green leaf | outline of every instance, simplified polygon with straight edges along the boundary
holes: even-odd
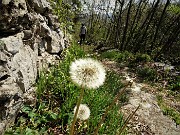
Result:
[[[51,113],[50,116],[55,120],[56,120],[58,115],[55,113]]]
[[[24,106],[22,109],[22,112],[28,113],[33,110],[28,106]]]
[[[26,128],[26,135],[33,135],[33,131],[29,128]]]

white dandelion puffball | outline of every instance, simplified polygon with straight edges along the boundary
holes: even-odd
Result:
[[[103,84],[105,80],[106,74],[105,69],[101,63],[100,63],[96,60],[89,58],[83,58],[85,59],[80,59],[76,60],[71,64],[70,69],[70,74],[71,78],[74,83],[80,85],[78,86],[86,87],[91,89],[92,88],[97,88]]]
[[[83,121],[88,119],[90,115],[90,110],[87,106],[86,104],[80,104],[78,112],[77,117],[79,120],[83,120]],[[74,111],[74,115],[77,107],[78,106],[75,106]]]

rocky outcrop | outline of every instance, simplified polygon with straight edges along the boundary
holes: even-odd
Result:
[[[57,16],[52,14],[52,9],[49,2],[45,0],[0,0],[0,111],[0,134],[3,134],[6,128],[13,123],[16,116],[21,107],[25,103],[32,103],[36,101],[33,99],[33,95],[35,88],[31,86],[33,86],[37,78],[38,71],[42,68],[48,68],[48,66],[53,64],[59,58],[58,54],[66,47],[68,46],[68,42],[64,36],[63,32],[60,30]]]

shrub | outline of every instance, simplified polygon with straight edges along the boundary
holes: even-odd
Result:
[[[168,87],[173,91],[180,91],[180,82],[176,82],[172,84]]]
[[[156,70],[154,69],[152,69],[148,67],[143,67],[138,69],[137,70],[138,76],[147,81],[155,81],[157,79],[158,75]]]
[[[180,76],[176,75],[178,76],[174,76],[170,75],[173,73],[171,72],[170,71],[168,78],[169,76],[168,81],[169,89],[173,91],[178,91],[176,92],[180,91]]]
[[[120,52],[116,50],[110,50],[112,51],[103,52],[101,55],[102,58],[107,58],[111,60],[114,60],[120,63],[122,62],[131,61],[134,57],[135,56],[131,53],[127,51],[123,52]]]
[[[136,56],[135,61],[136,62],[150,62],[151,61],[151,57],[147,54],[138,54],[140,53],[136,54],[135,58]]]
[[[134,59],[134,55],[131,53],[127,51],[123,52],[122,52],[118,54],[116,61],[120,63],[121,62],[128,62],[133,60]]]
[[[101,57],[103,58],[107,58],[111,60],[115,60],[116,58],[119,54],[119,52],[115,50],[112,50],[108,51],[101,53]]]

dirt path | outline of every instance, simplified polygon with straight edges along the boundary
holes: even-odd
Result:
[[[133,84],[131,88],[129,88],[130,93],[128,94],[129,98],[129,102],[126,105],[122,106],[122,112],[127,116],[136,109],[138,105],[142,105],[141,106],[130,121],[128,125],[129,131],[128,130],[128,135],[180,135],[180,125],[176,126],[175,122],[169,117],[164,115],[163,115],[162,111],[158,105],[156,96],[152,87],[146,84],[136,82],[132,74],[127,73],[127,68],[118,68],[117,64],[113,61],[103,60],[103,63],[108,69],[113,70],[117,73],[125,77],[125,82],[126,82],[130,80],[133,80]]]

